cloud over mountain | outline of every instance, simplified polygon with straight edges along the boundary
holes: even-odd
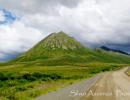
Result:
[[[0,44],[7,43],[7,45],[9,41],[9,45],[3,46],[0,49],[7,52],[11,51],[10,48],[16,47],[15,51],[19,51],[24,52],[23,48],[28,49],[40,39],[52,32],[64,31],[67,33],[69,33],[80,40],[88,45],[92,46],[107,45],[111,46],[115,48],[120,48],[124,50],[128,51],[130,46],[130,12],[130,5],[129,7],[130,1],[128,0],[22,0],[19,4],[18,0],[9,1],[5,0],[1,0],[0,3],[0,8],[3,8],[9,10],[13,14],[18,17],[18,20],[15,20],[12,24],[0,26],[1,32],[0,30],[0,34],[2,37],[0,36]],[[1,12],[0,13],[0,21],[4,19],[6,17],[1,17],[3,16]],[[3,35],[7,35],[7,40],[6,37]],[[23,43],[20,43],[24,41],[27,41]],[[8,49],[3,49],[3,48],[7,48]]]

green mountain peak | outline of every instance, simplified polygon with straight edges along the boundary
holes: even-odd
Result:
[[[20,63],[41,65],[69,65],[84,64],[92,62],[96,62],[113,63],[129,63],[129,61],[130,57],[126,55],[123,55],[111,52],[104,51],[98,50],[95,51],[91,49],[84,47],[82,44],[72,37],[63,32],[59,32],[57,33],[53,33],[49,35],[29,50],[11,62],[16,63]]]
[[[61,49],[68,50],[72,49],[71,50],[79,48],[77,49],[82,48],[84,48],[84,46],[79,42],[72,37],[68,36],[66,33],[62,32],[57,32],[59,33],[53,33],[51,34],[40,42],[38,45],[42,45],[43,48],[48,48],[50,50]]]
[[[77,56],[78,54],[80,55],[82,50],[86,49],[81,43],[72,37],[63,32],[59,32],[57,33],[53,33],[49,35],[38,43],[28,51],[26,52],[16,59],[17,60],[23,61],[30,60],[28,61],[40,59],[53,58],[69,56]]]

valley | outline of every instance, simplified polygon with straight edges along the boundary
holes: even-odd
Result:
[[[97,75],[100,73],[105,73],[109,71],[115,71],[124,68],[125,66],[129,66],[130,62],[130,56],[128,55],[123,54],[115,52],[110,52],[97,48],[96,50],[92,49],[89,48],[83,45],[78,41],[74,38],[70,36],[63,32],[59,32],[57,33],[53,33],[48,36],[35,45],[30,49],[14,59],[8,62],[4,63],[0,63],[0,100],[33,100],[38,97],[44,94],[50,93],[50,92],[58,90],[65,87],[69,85],[75,84],[82,81],[86,80],[85,82],[92,77],[99,77],[95,75]]]

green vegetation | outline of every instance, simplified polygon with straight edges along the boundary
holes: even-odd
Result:
[[[107,52],[103,50],[100,49],[92,50],[83,46],[82,44],[73,38],[69,36],[62,32],[58,33],[54,33],[50,35],[36,45],[28,51],[23,54],[14,60],[7,63],[1,63],[0,66],[0,100],[31,100],[37,96],[48,92],[65,86],[81,80],[84,79],[89,78],[101,72],[117,70],[128,64],[130,64],[130,57],[126,55],[118,54],[120,53]]]
[[[112,63],[121,63],[119,64],[126,63],[130,63],[130,56],[121,54],[120,53],[108,52],[100,49],[92,50],[83,46],[82,44],[73,38],[69,36],[63,32],[58,32],[60,33],[53,33],[41,41],[28,51],[23,54],[16,59],[10,62],[9,64],[13,63],[18,64],[32,65],[50,66],[54,66],[69,65],[78,65],[95,62]]]
[[[130,75],[130,67],[126,70],[126,73],[129,77]]]
[[[78,66],[53,66],[49,67],[37,66],[26,66],[18,65],[19,67],[16,66],[0,67],[0,99],[5,100],[31,100],[35,97],[53,90],[55,90],[61,87],[63,87],[74,82],[79,81],[79,80],[88,78],[100,72],[110,71],[112,70],[116,70],[122,67],[122,65],[118,64],[112,64],[94,63],[96,64],[91,63],[93,64],[89,64]]]

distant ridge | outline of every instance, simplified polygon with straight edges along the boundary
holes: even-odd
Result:
[[[101,46],[100,48],[106,51],[110,51],[119,53],[127,55],[129,55],[129,54],[123,51],[114,49],[109,48],[105,46]]]

